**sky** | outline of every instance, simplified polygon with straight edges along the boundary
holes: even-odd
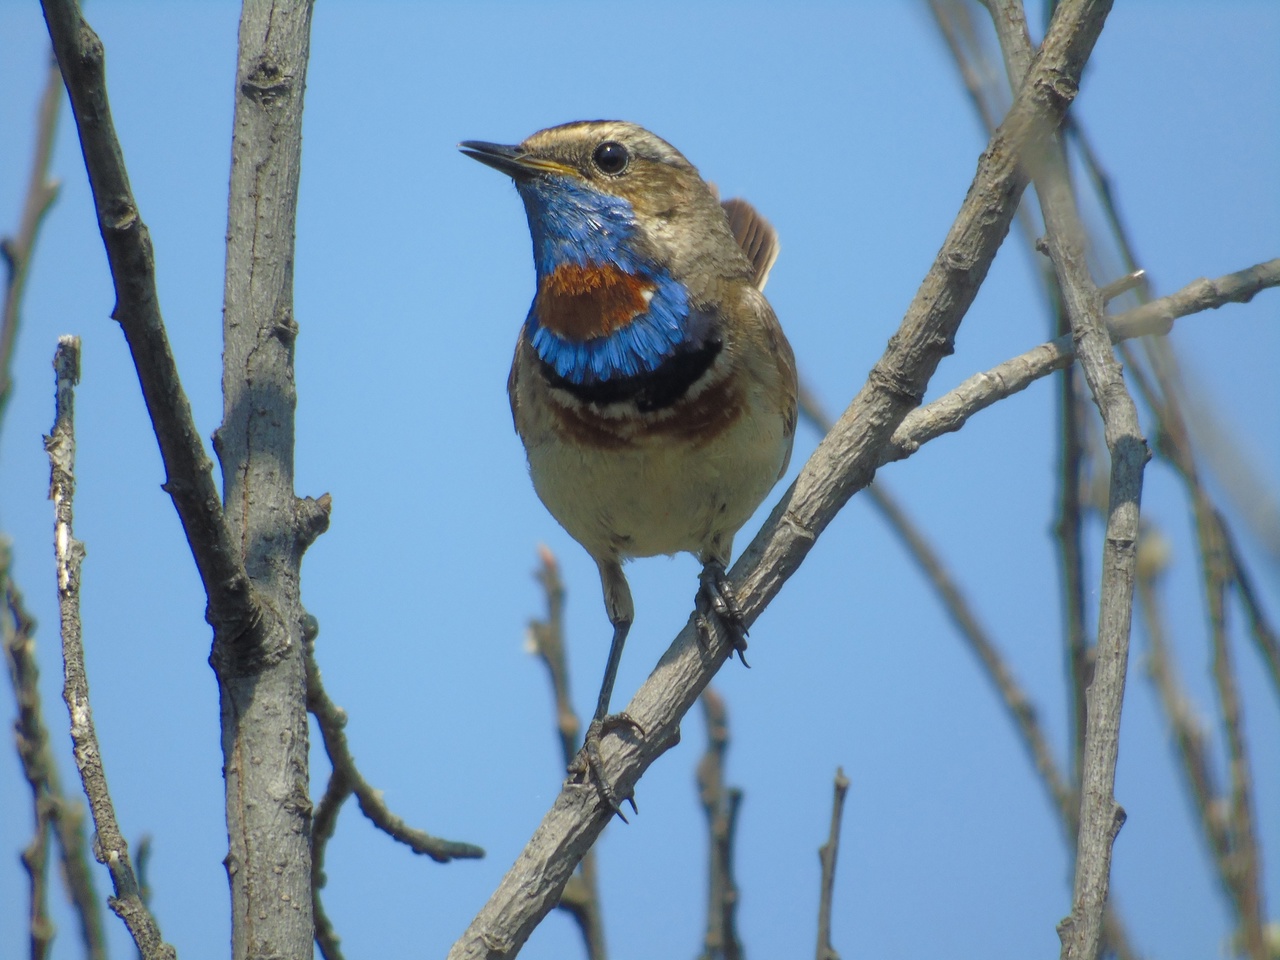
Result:
[[[676,145],[725,196],[745,195],[778,227],[783,248],[767,289],[808,381],[832,413],[848,403],[900,321],[961,203],[985,140],[923,3],[644,5],[326,2],[317,4],[308,77],[297,239],[297,493],[333,495],[332,525],[303,561],[303,601],[320,623],[319,663],[362,769],[400,816],[431,833],[484,846],[486,859],[441,866],[399,848],[348,807],[329,851],[326,904],[349,956],[441,956],[466,927],[541,818],[563,779],[545,671],[525,648],[526,624],[544,605],[531,573],[544,543],[563,565],[574,702],[584,717],[592,707],[610,636],[593,564],[536,501],[506,404],[505,376],[533,280],[525,216],[510,182],[455,151],[460,139],[516,142],[543,126],[593,117],[635,120]],[[863,496],[855,496],[751,631],[751,671],[730,663],[715,680],[731,717],[727,779],[745,791],[737,840],[740,933],[752,956],[800,955],[814,946],[819,869],[837,765],[851,778],[834,904],[833,942],[845,957],[1053,956],[1070,899],[1070,859],[1054,814],[989,685],[910,559]],[[94,713],[116,807],[127,838],[153,837],[152,903],[165,936],[185,958],[224,956],[229,927],[217,703],[202,590],[176,518],[121,332],[73,126],[64,111],[52,169],[62,188],[38,242],[14,369],[17,387],[0,434],[0,528],[13,540],[15,577],[36,616],[45,708],[68,788],[75,786],[60,690],[47,466],[40,438],[52,425],[52,352],[59,333],[82,336],[76,535],[87,544],[82,609]],[[1280,242],[1280,7],[1268,2],[1191,3],[1118,3],[1098,43],[1075,108],[1105,166],[1157,294],[1278,256]],[[198,426],[207,439],[220,421],[221,299],[237,8],[209,3],[90,3],[86,12],[105,43],[112,108],[136,197],[155,244],[161,307]],[[1045,380],[878,475],[926,530],[1032,698],[1061,759],[1068,731],[1054,546],[1055,384]],[[1129,816],[1115,847],[1113,893],[1138,949],[1162,960],[1225,955],[1229,918],[1143,666],[1145,638],[1135,630],[1116,791]],[[696,955],[704,921],[706,837],[693,776],[706,736],[697,710],[637,789],[640,816],[608,828],[598,846],[606,931],[614,959]],[[1171,340],[1200,396],[1272,495],[1280,486],[1280,293],[1179,321]],[[1047,320],[1026,249],[1012,240],[1001,252],[928,396],[1046,340]],[[0,233],[15,228],[26,179],[46,40],[36,3],[0,0]],[[1185,494],[1164,464],[1147,469],[1143,513],[1171,544],[1173,563],[1164,586],[1180,673],[1199,715],[1211,724],[1216,710]],[[1233,610],[1231,647],[1239,665],[1271,916],[1280,890],[1280,710]],[[623,706],[690,614],[697,564],[688,556],[638,561],[627,569],[638,609],[613,700]],[[13,751],[0,751],[0,934],[9,942],[22,930],[29,799]],[[1280,614],[1280,571],[1229,507],[1273,623]],[[523,957],[581,956],[573,922],[553,913],[531,937]],[[1096,600],[1101,526],[1089,525],[1090,604]],[[65,909],[53,956],[79,956]],[[819,439],[802,426],[787,483]],[[131,954],[122,926],[108,917],[114,956]],[[329,767],[313,748],[313,794],[319,796]],[[785,483],[737,538],[745,546]]]

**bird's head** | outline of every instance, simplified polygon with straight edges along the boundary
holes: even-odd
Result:
[[[710,265],[731,273],[742,267],[739,253],[713,191],[684,156],[664,140],[637,125],[621,121],[579,121],[541,130],[515,146],[468,140],[458,146],[467,155],[511,176],[524,200],[533,237],[535,262],[541,276],[564,264],[613,263],[631,272],[646,263],[659,265],[682,277],[695,260],[703,271]]]

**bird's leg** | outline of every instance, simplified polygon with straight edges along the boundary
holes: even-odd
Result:
[[[698,636],[704,647],[709,644],[713,636],[712,615],[716,618],[728,632],[734,650],[738,655],[744,666],[748,666],[744,655],[747,648],[747,630],[742,612],[735,593],[728,580],[723,562],[716,558],[705,559],[699,578],[700,588],[696,599]]]
[[[645,731],[641,724],[625,712],[609,714],[608,709],[624,644],[633,619],[633,607],[630,592],[619,562],[615,561],[597,561],[600,569],[606,604],[614,631],[595,712],[585,734],[583,747],[569,767],[569,772],[580,776],[584,782],[595,781],[602,798],[623,821],[627,821],[621,810],[621,799],[628,801],[634,812],[638,812],[633,797],[620,798],[605,778],[599,742],[605,733],[626,727],[644,736]]]

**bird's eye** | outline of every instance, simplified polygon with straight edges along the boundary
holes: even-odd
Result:
[[[630,156],[626,147],[616,141],[606,141],[598,146],[595,150],[592,157],[595,164],[599,170],[607,175],[615,176],[623,172],[629,163]]]

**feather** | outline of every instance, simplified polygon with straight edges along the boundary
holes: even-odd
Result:
[[[770,223],[757,212],[751,204],[740,198],[731,198],[721,204],[727,216],[731,230],[736,241],[753,265],[753,282],[757,289],[763,291],[771,269],[776,261],[780,250],[780,244],[777,233]]]

